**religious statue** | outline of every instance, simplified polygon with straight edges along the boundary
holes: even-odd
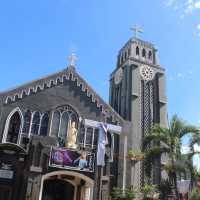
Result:
[[[74,149],[78,148],[77,147],[76,141],[77,137],[77,133],[76,124],[73,120],[73,122],[71,122],[71,119],[69,122],[68,133],[66,145],[66,147]]]

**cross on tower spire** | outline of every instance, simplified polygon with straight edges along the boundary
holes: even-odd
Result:
[[[78,58],[77,57],[73,52],[68,58],[69,64],[71,66],[75,66],[75,62],[76,62]]]
[[[139,34],[139,33],[143,33],[143,31],[140,27],[136,25],[137,26],[135,26],[132,28],[131,29],[134,33],[134,38],[137,39]]]

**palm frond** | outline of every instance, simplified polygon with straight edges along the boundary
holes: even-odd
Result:
[[[168,145],[169,141],[168,142],[169,138],[168,140],[168,135],[166,135],[162,134],[162,135],[158,133],[154,133],[150,134],[144,137],[143,144],[144,149],[150,144],[153,142],[160,141],[158,142],[162,142]]]
[[[155,146],[153,147],[152,147],[148,149],[147,148],[144,152],[145,156],[145,158],[150,158],[152,160],[156,158],[162,154],[164,153],[168,153],[170,152],[170,148],[168,147],[159,146]]]
[[[167,128],[159,126],[161,125],[159,124],[154,124],[151,128],[150,134],[151,132],[151,134],[155,133],[159,134],[157,133],[161,134],[165,134],[163,135],[167,134],[168,130]]]
[[[178,163],[173,163],[170,162],[166,163],[163,167],[163,169],[167,171],[168,175],[169,174],[180,172],[185,172],[185,166]]]
[[[191,133],[193,135],[191,136],[199,135],[199,129],[197,127],[189,125],[186,125],[182,124],[184,125],[181,130],[180,135],[181,139],[184,135]]]
[[[171,120],[170,123],[169,127],[171,135],[176,136],[178,136],[178,134],[180,130],[181,127],[182,129],[182,123],[180,119],[179,119],[177,115],[174,115]]]

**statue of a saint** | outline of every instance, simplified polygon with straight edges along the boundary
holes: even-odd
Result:
[[[76,141],[77,137],[77,133],[76,124],[73,120],[73,122],[71,122],[71,119],[69,122],[68,135],[66,145],[66,147],[74,149],[78,148],[77,147]]]

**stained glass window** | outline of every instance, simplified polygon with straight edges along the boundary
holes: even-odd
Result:
[[[31,133],[35,135],[38,135],[40,124],[40,113],[39,112],[35,112],[33,116],[33,119],[31,129]]]
[[[45,136],[47,136],[48,129],[49,117],[47,113],[45,113],[42,117],[40,131],[40,135]]]
[[[29,134],[31,119],[31,111],[29,110],[28,109],[25,113],[24,118],[23,133],[28,135]]]

